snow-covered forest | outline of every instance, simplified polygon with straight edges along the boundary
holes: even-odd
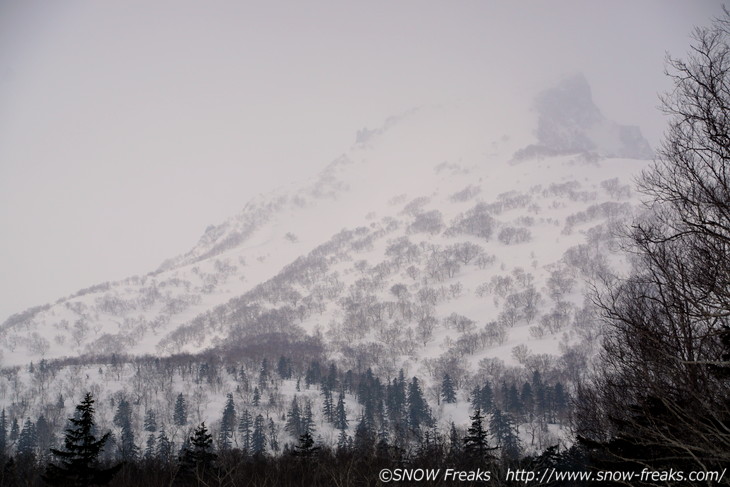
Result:
[[[512,485],[507,471],[701,471],[709,481],[695,485],[726,485],[730,479],[710,476],[728,466],[730,412],[729,243],[730,16],[724,17],[694,34],[693,55],[667,61],[674,89],[662,101],[671,121],[663,145],[654,153],[638,128],[610,121],[594,103],[588,81],[580,74],[539,93],[525,118],[475,117],[471,106],[423,107],[389,118],[380,128],[359,130],[355,144],[312,178],[253,198],[240,213],[207,229],[194,247],[148,273],[99,284],[11,316],[0,325],[0,485],[276,485],[378,485],[389,482],[377,473],[422,468],[487,469],[494,485]],[[482,478],[471,479],[433,485],[483,485]],[[641,478],[629,485],[656,485]]]

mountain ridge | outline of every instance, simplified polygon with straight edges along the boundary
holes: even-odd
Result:
[[[387,121],[382,128],[359,134],[353,147],[303,184],[289,185],[252,199],[239,213],[220,224],[208,228],[191,251],[171,259],[146,276],[134,276],[116,283],[103,283],[49,305],[34,308],[8,318],[0,328],[0,342],[7,358],[25,359],[27,353],[46,358],[61,357],[65,354],[126,352],[135,354],[193,352],[227,341],[232,329],[223,329],[221,323],[204,318],[233,300],[240,300],[337,235],[353,231],[363,233],[361,246],[380,249],[370,258],[385,259],[389,239],[408,237],[446,247],[460,243],[485,246],[510,245],[531,239],[535,222],[547,228],[566,221],[565,211],[553,207],[554,221],[547,225],[545,216],[537,218],[541,199],[556,196],[537,188],[549,173],[559,179],[552,184],[566,184],[559,171],[580,173],[595,186],[617,174],[634,172],[637,166],[625,159],[603,159],[579,153],[524,161],[516,166],[508,163],[526,138],[517,139],[494,112],[486,116],[482,108],[442,107],[417,108]],[[576,178],[573,184],[558,197],[584,199],[580,204],[584,211],[598,200]],[[487,239],[455,227],[489,221],[493,227]],[[332,297],[327,303],[326,319],[337,321],[344,314]],[[329,254],[340,276],[355,272]],[[502,249],[501,266],[517,267],[508,250]],[[512,113],[502,119],[525,126],[525,119]],[[307,333],[315,333],[314,317],[302,320]],[[437,272],[418,279],[444,282]],[[311,299],[312,290],[300,286],[296,291]],[[273,299],[261,309],[275,309],[280,303]],[[197,321],[204,332],[189,333]],[[503,219],[516,210],[525,213],[513,218]],[[559,255],[550,255],[550,263],[559,260]],[[344,285],[353,286],[349,276]],[[477,283],[468,289],[474,294]],[[551,202],[565,207],[567,202]],[[599,182],[598,173],[607,176]],[[499,244],[498,233],[506,243]]]

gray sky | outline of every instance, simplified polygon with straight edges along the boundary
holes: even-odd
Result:
[[[655,94],[668,86],[662,72],[665,51],[681,56],[689,49],[689,31],[721,13],[720,0],[600,1],[292,1],[288,2],[119,0],[111,1],[0,0],[0,320],[27,307],[49,302],[87,286],[153,270],[163,261],[192,247],[206,226],[235,214],[253,194],[309,176],[349,147],[358,128],[379,126],[386,117],[423,105],[529,94],[580,70],[592,85],[595,100],[606,116],[621,123],[639,125],[653,146],[659,141],[664,125]]]

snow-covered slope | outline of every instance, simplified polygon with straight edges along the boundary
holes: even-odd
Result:
[[[471,391],[486,384],[516,387],[542,374],[545,384],[557,389],[575,384],[593,353],[600,331],[585,297],[588,283],[627,265],[615,249],[615,228],[638,207],[630,182],[647,161],[614,155],[648,156],[648,146],[637,131],[605,120],[590,99],[590,91],[577,82],[577,102],[569,97],[574,81],[540,96],[535,114],[524,101],[478,106],[423,107],[387,120],[381,128],[359,130],[355,144],[308,181],[290,184],[252,199],[240,213],[206,231],[191,251],[168,260],[150,274],[98,285],[8,318],[0,327],[0,403],[14,421],[44,416],[58,432],[72,404],[63,400],[91,390],[98,399],[99,427],[121,433],[112,416],[120,401],[131,401],[136,438],[144,438],[142,416],[153,412],[178,446],[194,423],[207,420],[217,432],[227,395],[241,408],[268,417],[272,435],[293,444],[297,438],[281,429],[293,396],[314,410],[320,440],[334,445],[338,431],[321,415],[323,390],[318,387],[319,363],[359,377],[419,377],[437,425],[445,431],[451,421],[462,427],[467,423]],[[527,452],[553,445],[568,414],[552,413],[539,421],[526,418],[520,429]],[[363,412],[352,383],[340,390],[351,422]],[[447,375],[456,387],[455,403],[441,402],[441,383]],[[180,396],[189,403],[190,419],[182,423],[172,417]],[[266,360],[284,365],[275,378],[267,372]],[[565,99],[573,105],[556,109],[554,99]],[[568,137],[546,138],[546,131]],[[495,394],[506,404],[504,389]]]
[[[465,369],[478,367],[479,360],[492,356],[525,361],[531,354],[554,353],[592,332],[579,329],[584,280],[610,267],[609,237],[611,221],[633,211],[629,183],[645,161],[602,157],[596,152],[513,158],[516,151],[534,142],[535,122],[526,107],[511,105],[509,112],[499,113],[492,107],[424,107],[388,120],[380,129],[359,131],[356,144],[324,168],[314,179],[253,198],[239,214],[208,230],[188,253],[171,259],[151,273],[93,287],[47,305],[12,316],[1,325],[0,336],[4,364],[19,364],[34,360],[88,354],[171,354],[233,344],[250,336],[277,332],[299,336],[321,334],[333,358],[371,364],[390,374],[402,366],[433,368],[429,361],[456,355],[467,356]],[[516,346],[526,347],[527,352],[511,353]]]

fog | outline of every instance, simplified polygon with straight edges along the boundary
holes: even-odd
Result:
[[[358,128],[379,126],[388,116],[427,104],[493,102],[528,96],[578,71],[590,82],[595,103],[613,121],[640,126],[652,146],[659,144],[665,121],[658,109],[657,93],[669,88],[663,72],[665,52],[681,57],[688,50],[693,26],[706,25],[721,12],[720,1],[656,1],[446,2],[270,2],[265,5],[236,1],[205,2],[181,1],[32,1],[0,3],[0,320],[27,307],[48,302],[95,283],[148,272],[165,260],[192,247],[206,226],[234,214],[255,194],[310,176],[353,144]]]

